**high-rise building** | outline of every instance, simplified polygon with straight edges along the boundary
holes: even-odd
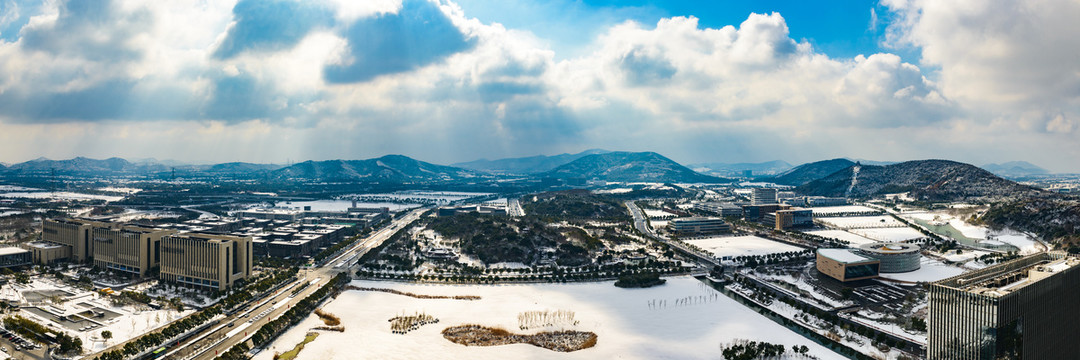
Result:
[[[162,240],[162,259],[159,279],[188,286],[220,290],[230,287],[234,282],[251,276],[252,266],[252,238],[193,232],[166,236]]]
[[[928,359],[1073,359],[1080,353],[1080,296],[1080,259],[1059,250],[1028,256],[1009,262],[966,273],[931,284],[929,294],[928,335]]]
[[[751,194],[751,205],[758,205],[777,204],[777,190],[774,188],[755,188]]]
[[[160,243],[163,236],[175,233],[175,230],[167,230],[136,227],[113,224],[109,226],[95,226],[92,231],[93,259],[94,265],[106,270],[124,272],[141,277],[145,276],[154,268],[158,267],[160,263]]]

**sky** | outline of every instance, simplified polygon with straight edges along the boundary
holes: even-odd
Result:
[[[1077,1],[903,0],[820,2],[797,1],[521,0],[239,0],[0,0],[0,161],[10,163],[42,157],[64,159],[77,156],[169,159],[194,163],[239,161],[277,163],[332,159],[362,159],[397,153],[440,164],[474,160],[577,152],[588,149],[655,151],[682,163],[787,161],[797,163],[842,157],[888,161],[936,158],[979,164],[1025,160],[1057,172],[1080,172],[1080,37],[1076,37],[1080,6]]]

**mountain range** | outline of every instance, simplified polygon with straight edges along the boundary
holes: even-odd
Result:
[[[841,170],[849,168],[857,163],[841,157],[836,159],[826,160],[803,164],[781,173],[774,177],[765,180],[778,184],[793,186],[801,185],[811,181],[823,178]]]
[[[917,160],[882,166],[867,165],[861,166],[850,166],[820,179],[811,181],[796,187],[795,192],[809,195],[863,197],[882,194],[908,192],[909,196],[920,200],[933,201],[978,200],[1010,199],[1024,197],[1045,195],[1045,191],[1019,184],[1013,181],[1004,179],[974,165],[945,160]]]
[[[371,182],[381,181],[394,182],[441,181],[452,181],[478,177],[481,175],[475,171],[449,166],[437,165],[417,160],[401,155],[387,155],[379,158],[363,160],[343,160],[307,161],[275,170],[270,173],[271,178],[281,180],[295,179],[329,181],[348,181]]]
[[[702,173],[725,177],[730,177],[743,176],[745,171],[751,171],[753,176],[768,175],[772,175],[784,172],[794,167],[793,165],[781,160],[772,161],[757,163],[702,163],[689,165],[690,168]]]
[[[1003,177],[1020,177],[1038,175],[1044,175],[1049,174],[1049,171],[1038,166],[1025,161],[1011,161],[1006,163],[996,164],[994,163],[982,165],[981,168]]]
[[[730,180],[698,173],[655,152],[607,152],[607,153],[587,155],[543,173],[539,176],[558,178],[572,178],[599,179],[607,181],[624,182],[668,182],[691,183],[724,183]]]
[[[473,161],[451,164],[453,166],[473,170],[497,173],[520,174],[534,174],[549,171],[557,167],[571,162],[585,156],[590,155],[607,153],[610,151],[599,149],[591,149],[579,153],[573,154],[566,153],[552,156],[541,155],[526,157],[497,159],[493,160],[481,159]]]

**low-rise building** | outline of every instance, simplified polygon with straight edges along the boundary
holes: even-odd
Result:
[[[24,245],[31,253],[33,263],[41,265],[50,265],[58,262],[71,260],[71,247],[45,241],[36,241]]]
[[[0,249],[0,268],[10,268],[14,267],[27,266],[32,264],[32,255],[30,251],[16,247],[4,247]]]
[[[880,261],[857,254],[848,249],[818,249],[816,253],[816,267],[818,272],[843,282],[876,278],[879,273]]]
[[[879,242],[860,245],[858,252],[867,257],[880,260],[880,266],[879,271],[882,273],[895,273],[908,272],[918,270],[921,266],[921,258],[920,247],[914,244],[902,243]]]
[[[689,217],[687,218],[680,218],[674,219],[668,222],[668,227],[671,232],[677,236],[695,236],[717,234],[731,231],[730,225],[720,218],[710,217]]]

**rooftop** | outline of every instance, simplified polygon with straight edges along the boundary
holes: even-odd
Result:
[[[0,249],[0,255],[8,255],[24,253],[30,252],[26,250],[16,247],[3,247],[1,248]]]
[[[980,295],[995,297],[1001,297],[1017,291],[1027,286],[1038,282],[1044,279],[1071,269],[1080,265],[1080,258],[1059,254],[1043,253],[1034,255],[974,272],[941,281],[937,285],[952,287],[964,291]]]
[[[818,249],[817,253],[822,256],[842,263],[855,263],[871,261],[876,261],[876,260],[853,253],[850,249],[842,249],[837,248],[833,249]]]

